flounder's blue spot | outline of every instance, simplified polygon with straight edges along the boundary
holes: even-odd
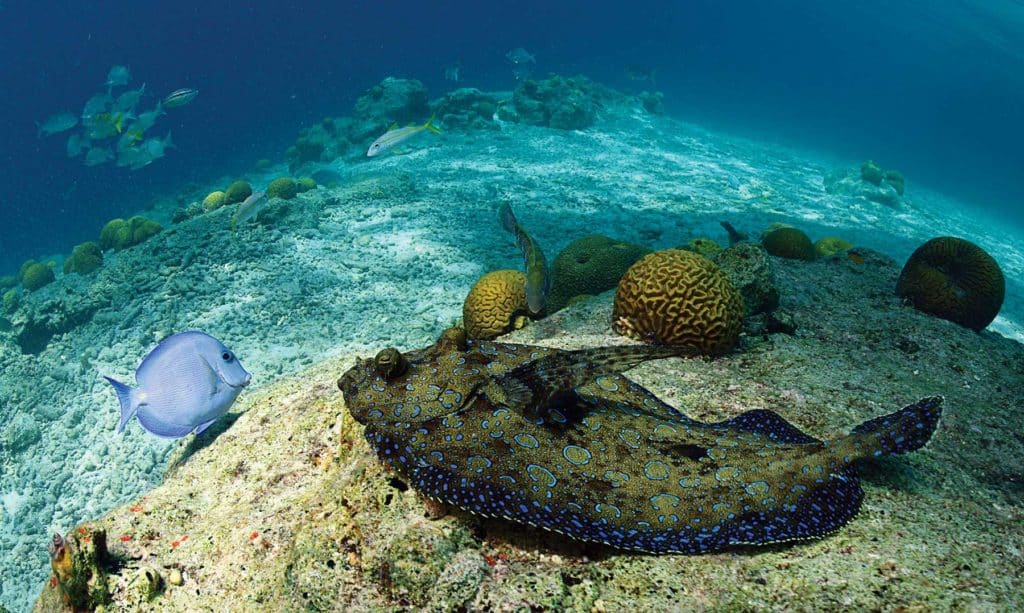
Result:
[[[511,419],[511,413],[508,409],[504,408],[500,408],[492,411],[492,417],[503,419]]]
[[[548,488],[553,487],[557,484],[557,480],[553,473],[542,466],[535,464],[529,464],[526,469],[527,473],[533,481],[537,482]]]
[[[763,496],[768,493],[770,487],[768,483],[764,481],[757,481],[747,484],[744,488],[747,494],[754,497]]]
[[[670,494],[662,493],[654,496],[650,497],[649,501],[655,511],[662,511],[678,507],[681,501],[680,497]]]
[[[707,450],[707,456],[711,459],[715,461],[722,461],[726,459],[727,455],[727,449],[720,447],[713,447]]]
[[[644,467],[644,473],[647,478],[653,480],[663,480],[669,477],[670,471],[670,467],[666,464],[658,460],[651,460],[646,463]]]
[[[511,484],[516,484],[517,480],[513,477],[509,475],[501,475],[498,477],[500,481],[501,480],[502,480],[506,481]]]
[[[533,449],[538,447],[539,443],[535,437],[527,433],[521,433],[514,436],[513,440],[521,446],[526,448]]]
[[[563,448],[563,456],[566,460],[575,465],[585,465],[589,463],[592,457],[591,452],[585,448],[574,445],[568,445]]]
[[[383,415],[382,411],[378,409],[373,409],[368,412],[368,417],[371,419],[378,419],[376,420],[382,419]]]
[[[628,446],[635,449],[640,448],[641,434],[635,430],[626,428],[619,431],[619,439]]]
[[[668,424],[660,423],[653,429],[654,436],[665,438],[673,438],[678,436],[676,428]]]
[[[467,458],[467,467],[471,470],[477,473],[481,473],[492,465],[492,460],[483,456],[475,455]]]
[[[603,479],[609,482],[613,488],[621,487],[629,481],[629,475],[620,471],[608,470],[603,474]]]
[[[438,451],[432,451],[430,454],[431,459],[439,463],[444,461],[444,457],[442,452]]]
[[[739,477],[741,471],[738,467],[732,466],[722,466],[715,473],[716,480],[722,482],[728,481]]]
[[[620,509],[615,505],[607,503],[597,503],[595,506],[595,510],[599,516],[610,515],[616,518],[620,518],[622,514]]]
[[[596,378],[595,383],[596,381],[597,386],[604,390],[612,392],[618,391],[620,388],[616,382],[614,377],[608,376],[601,376]]]
[[[679,483],[680,487],[685,488],[692,488],[699,487],[701,483],[701,477],[685,477],[681,479],[680,478]]]

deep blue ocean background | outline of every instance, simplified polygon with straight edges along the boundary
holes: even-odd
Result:
[[[74,244],[95,238],[106,220],[142,209],[162,194],[250,169],[258,158],[280,161],[300,128],[327,115],[347,115],[357,95],[389,75],[421,79],[435,98],[455,85],[444,80],[444,66],[461,60],[464,86],[511,90],[516,84],[504,54],[519,45],[537,55],[537,73],[581,74],[631,92],[650,85],[628,80],[623,67],[632,63],[653,66],[669,114],[717,129],[856,159],[874,158],[884,167],[901,169],[911,183],[925,184],[1024,227],[1021,199],[1024,188],[1024,7],[1018,2],[879,1],[827,2],[690,0],[685,2],[509,1],[499,4],[465,0],[422,3],[381,1],[332,3],[178,2],[35,3],[3,0],[0,10],[0,134],[0,274],[13,274],[24,259],[69,251]],[[110,66],[129,65],[135,87],[146,82],[145,110],[176,87],[199,88],[198,99],[159,120],[151,135],[172,131],[177,150],[136,172],[108,164],[89,168],[65,155],[66,134],[38,140],[35,124],[64,109],[79,114],[85,100],[100,90]]]

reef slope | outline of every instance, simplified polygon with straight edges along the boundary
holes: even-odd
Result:
[[[737,352],[715,360],[660,360],[637,368],[629,375],[697,420],[720,420],[757,406],[772,409],[811,435],[827,436],[931,393],[947,396],[942,426],[926,448],[911,455],[867,464],[861,470],[866,494],[862,511],[849,525],[827,538],[783,546],[690,557],[628,554],[429,505],[378,462],[363,439],[361,426],[348,416],[335,380],[356,356],[334,357],[245,397],[233,408],[226,432],[179,443],[162,485],[86,526],[106,531],[109,548],[122,565],[111,578],[116,606],[140,606],[134,582],[142,565],[159,572],[165,587],[147,605],[157,610],[511,610],[516,609],[577,610],[737,608],[742,609],[1018,609],[1024,606],[1024,506],[1024,437],[1005,426],[1022,421],[1018,392],[1024,372],[1024,346],[990,332],[977,333],[902,306],[892,291],[900,267],[885,257],[866,251],[857,259],[844,255],[812,263],[776,260],[782,311],[796,324],[795,334],[745,335]],[[571,349],[619,341],[610,331],[611,294],[603,294],[504,338]],[[167,581],[180,571],[182,585]],[[48,586],[39,605],[53,594]]]

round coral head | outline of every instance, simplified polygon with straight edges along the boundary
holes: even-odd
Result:
[[[695,348],[708,355],[724,353],[736,343],[742,326],[744,307],[741,295],[719,268],[709,260],[693,252],[670,249],[646,255],[628,270],[620,282],[614,299],[613,326],[618,333],[651,343]]]
[[[978,331],[984,329],[999,313],[1005,294],[1005,281],[998,263],[980,247],[966,240],[955,237],[936,237],[924,243],[908,258],[897,283],[896,292],[919,310]]]

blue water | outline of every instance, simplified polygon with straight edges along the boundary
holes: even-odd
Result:
[[[219,2],[131,3],[68,3],[58,6],[7,0],[0,11],[0,97],[2,162],[0,169],[0,271],[11,273],[24,259],[68,251],[73,244],[92,238],[107,219],[141,209],[161,193],[249,168],[257,158],[280,159],[299,128],[322,116],[344,114],[360,93],[388,74],[421,79],[435,96],[445,91],[444,66],[461,59],[464,83],[486,89],[510,89],[516,85],[503,54],[518,45],[537,55],[538,72],[581,73],[610,86],[634,90],[647,84],[630,82],[622,69],[627,63],[654,66],[658,88],[665,92],[667,112],[712,127],[861,158],[874,158],[917,181],[1024,225],[1021,141],[1024,133],[1024,12],[1017,3],[989,1],[968,8],[957,2],[682,2],[582,2],[430,3],[368,2],[304,4]],[[199,99],[159,120],[151,133],[171,131],[178,148],[148,167],[134,172],[108,164],[89,168],[65,156],[65,134],[38,140],[34,123],[62,110],[78,111],[116,63],[130,66],[134,86],[146,82],[145,109],[161,95],[183,86],[199,88]]]

